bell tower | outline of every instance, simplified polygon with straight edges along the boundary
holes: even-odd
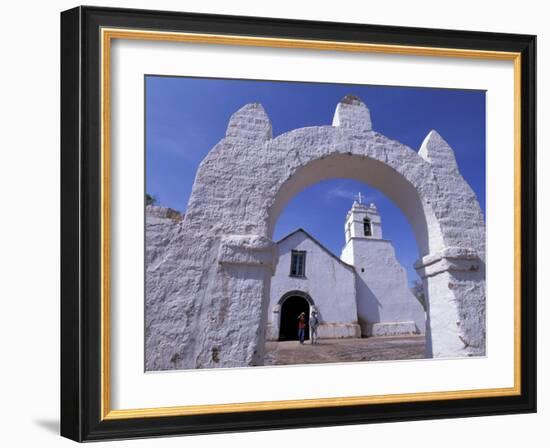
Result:
[[[425,329],[425,316],[423,308],[409,290],[406,271],[396,258],[395,251],[391,241],[383,239],[380,214],[373,202],[369,205],[363,204],[360,193],[346,216],[345,225],[345,245],[342,251],[341,259],[355,268],[356,276],[355,281],[359,324],[363,336],[386,336],[390,335],[424,333]]]
[[[347,214],[345,224],[345,238],[346,246],[353,238],[382,239],[381,217],[374,203],[372,203],[368,206],[362,203],[361,193],[358,194],[358,200],[354,201],[352,207]]]

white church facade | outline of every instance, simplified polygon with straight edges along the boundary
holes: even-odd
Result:
[[[303,229],[298,229],[277,242],[279,258],[271,284],[266,336],[266,340],[297,340],[297,318],[302,311],[308,316],[315,310],[319,318],[318,335],[320,339],[420,334],[425,334],[426,314],[423,307],[409,289],[405,269],[398,261],[391,241],[383,239],[381,218],[375,204],[369,206],[356,201],[347,215],[345,223],[345,245],[340,256],[336,256]]]

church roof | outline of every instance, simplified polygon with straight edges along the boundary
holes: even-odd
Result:
[[[298,233],[302,233],[313,242],[329,255],[335,259],[344,266],[355,270],[354,266],[343,261],[338,257],[334,254],[314,237],[302,228],[299,228],[294,231],[290,233],[275,243],[278,244],[288,239],[292,236]]]

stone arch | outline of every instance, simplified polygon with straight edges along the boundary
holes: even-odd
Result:
[[[369,152],[370,147],[348,147],[346,151],[334,152],[332,143],[341,137],[327,128],[315,143],[311,142],[311,147],[302,146],[300,164],[295,169],[289,168],[287,174],[275,188],[277,192],[269,203],[268,216],[268,233],[270,237],[279,216],[290,199],[307,187],[324,180],[332,178],[345,178],[364,182],[381,191],[393,201],[405,215],[413,228],[419,251],[422,256],[442,249],[445,245],[442,230],[431,203],[424,201],[412,180],[407,178],[408,172],[404,166],[401,172],[393,168],[385,161],[386,155],[377,151]],[[382,148],[391,148],[394,157],[406,161],[413,151],[403,146],[398,146],[386,137],[377,139]],[[423,164],[415,167],[419,176],[434,176],[430,169]],[[314,154],[304,157],[305,149],[311,149]],[[330,142],[328,146],[316,146],[323,140]],[[302,137],[308,133],[304,128]],[[286,146],[288,142],[281,143]],[[320,148],[322,153],[317,153]]]
[[[485,354],[485,223],[474,193],[461,176],[452,149],[435,130],[430,132],[417,152],[372,130],[369,110],[357,97],[346,96],[337,106],[332,125],[296,129],[272,139],[270,120],[260,104],[248,104],[231,116],[225,137],[210,152],[199,167],[181,230],[171,243],[171,253],[165,256],[163,269],[171,269],[171,282],[161,283],[162,269],[158,266],[148,271],[147,286],[148,306],[155,310],[146,321],[146,350],[147,368],[182,368],[255,365],[262,364],[271,275],[276,265],[276,247],[271,238],[276,221],[287,202],[297,193],[308,186],[328,178],[343,177],[365,182],[386,194],[403,212],[411,224],[415,235],[420,257],[415,267],[423,280],[427,301],[427,356],[469,356]]]

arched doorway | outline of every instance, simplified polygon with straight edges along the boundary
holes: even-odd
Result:
[[[298,340],[298,318],[301,313],[305,313],[306,317],[305,339],[309,340],[309,328],[308,323],[310,308],[308,301],[302,297],[298,296],[289,296],[282,304],[280,314],[280,319],[279,340],[281,341]]]
[[[295,290],[285,293],[278,302],[279,312],[279,341],[298,340],[298,317],[303,311],[306,316],[305,340],[309,340],[309,327],[308,323],[311,307],[315,305],[310,295],[302,291]]]
[[[161,369],[255,365],[262,364],[269,302],[270,280],[277,262],[277,251],[272,239],[274,226],[285,204],[302,189],[328,178],[348,178],[364,182],[384,193],[403,211],[414,231],[419,254],[415,267],[423,280],[427,307],[426,356],[437,357],[477,356],[485,354],[485,222],[474,192],[461,175],[452,149],[435,130],[429,133],[418,151],[372,130],[369,111],[358,98],[346,97],[337,105],[333,124],[297,129],[272,138],[270,119],[260,104],[248,104],[231,116],[226,135],[200,164],[181,230],[171,243],[174,247],[164,261],[170,266],[171,280],[159,289],[161,270],[151,272],[146,286],[148,300],[157,311],[149,325],[164,328],[146,338],[146,351],[159,353],[153,368]]]

